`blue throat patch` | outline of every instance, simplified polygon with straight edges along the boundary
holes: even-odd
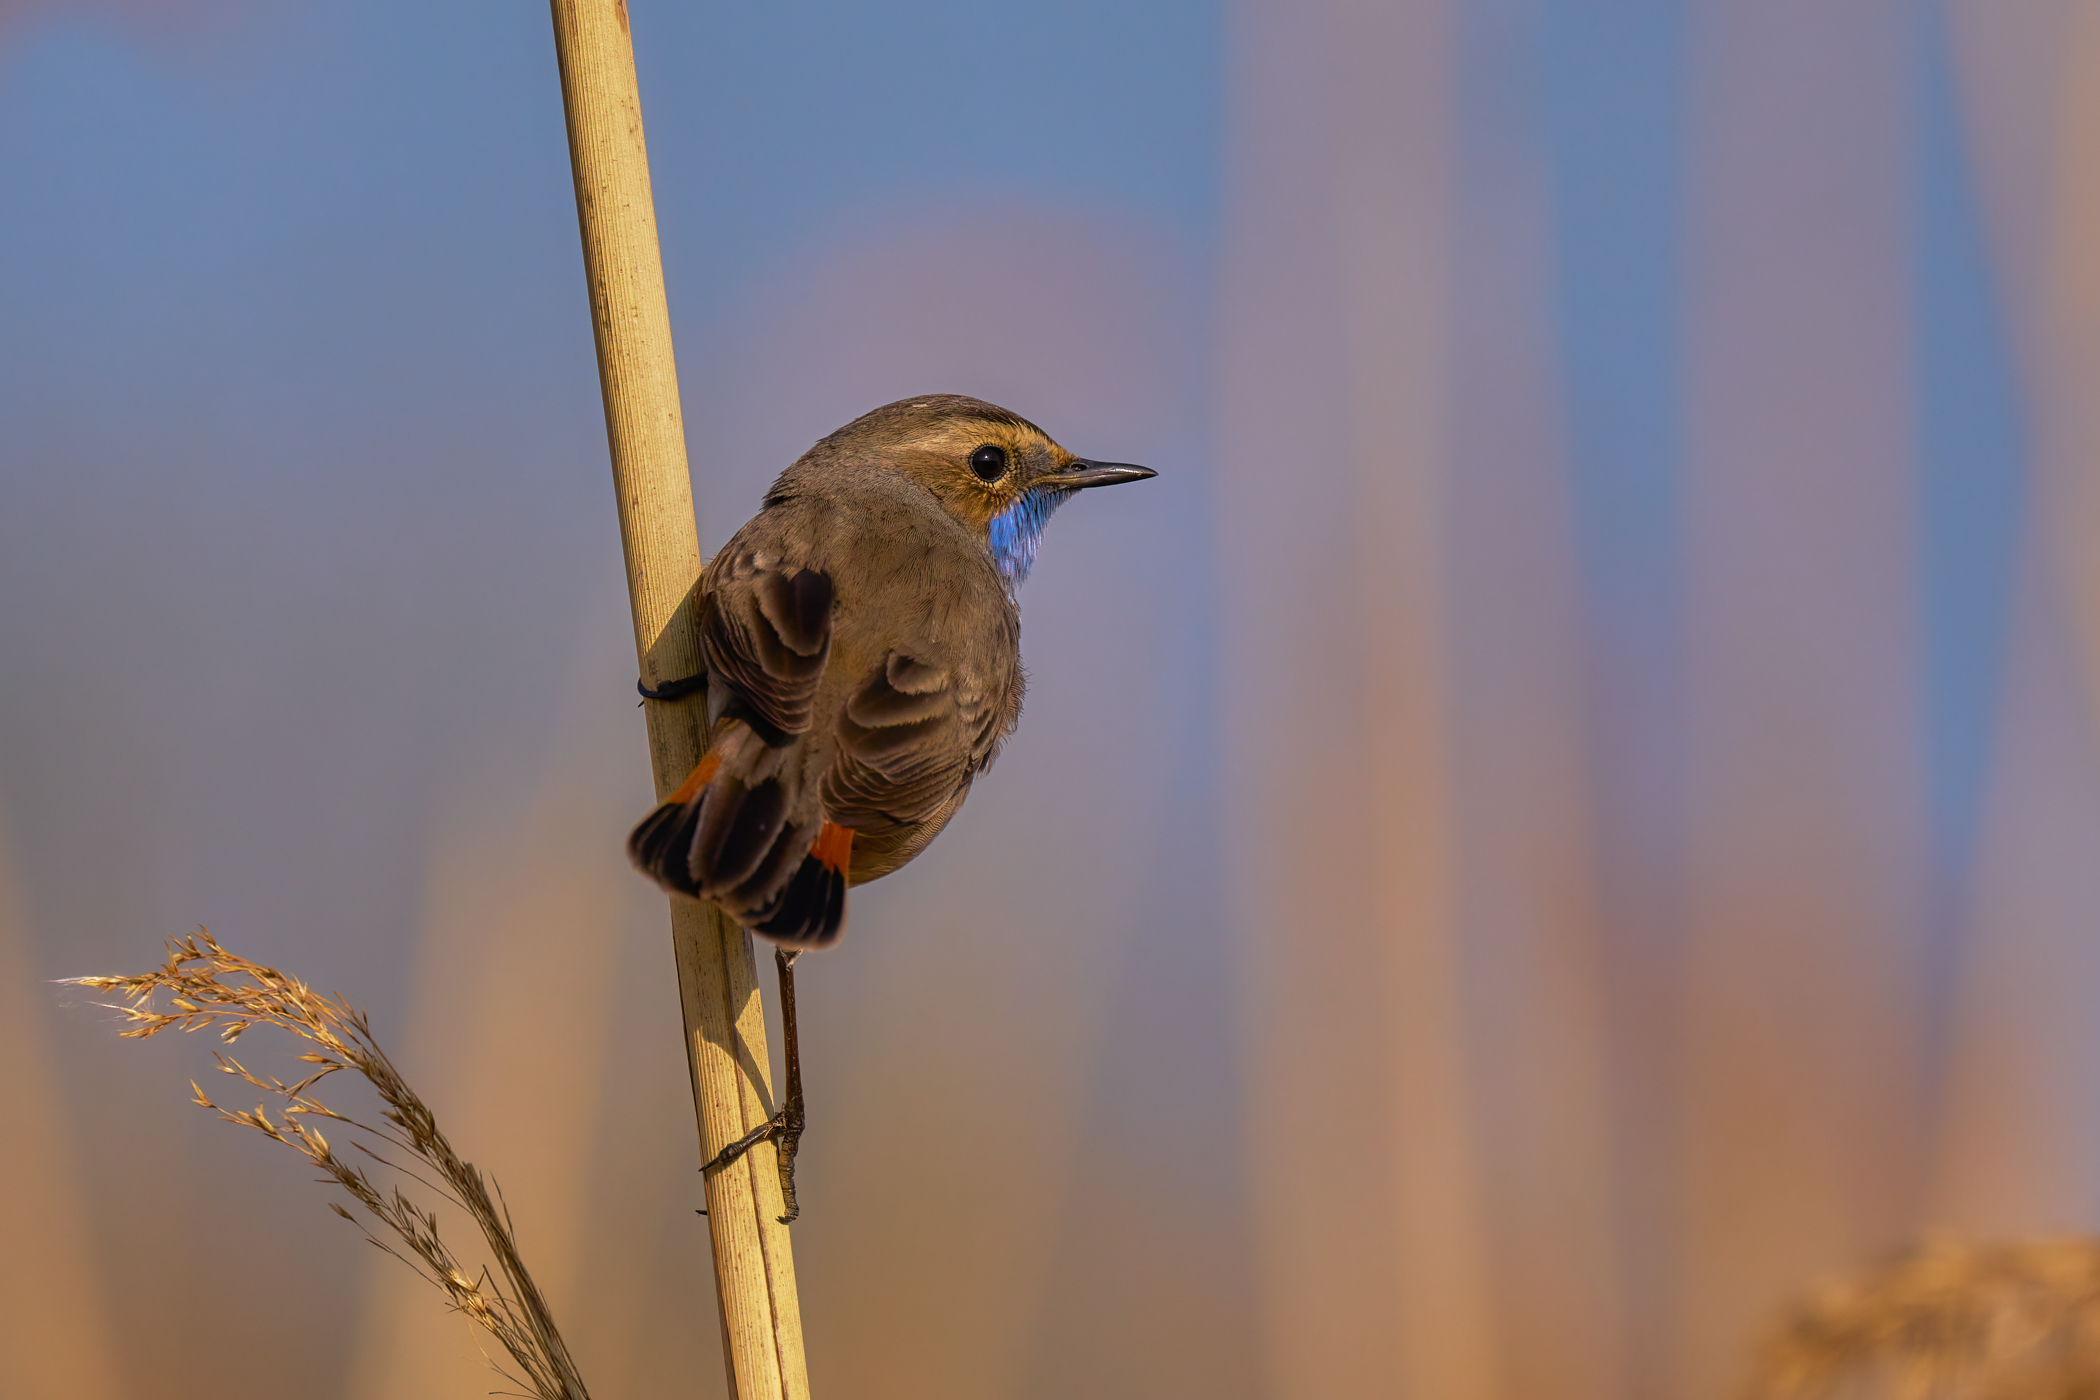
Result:
[[[1010,592],[1028,578],[1035,560],[1044,526],[1050,516],[1074,491],[1054,490],[1029,491],[989,523],[988,542],[993,559]]]

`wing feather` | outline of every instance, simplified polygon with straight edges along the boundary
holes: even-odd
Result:
[[[838,748],[824,779],[825,810],[842,825],[873,830],[924,823],[942,812],[985,763],[997,741],[997,718],[987,685],[894,650],[848,696],[837,727]]]
[[[718,695],[710,681],[710,711],[715,717],[728,710],[753,721],[770,742],[781,742],[809,731],[813,704],[831,648],[832,583],[827,573],[803,568],[791,574],[782,569],[761,567],[747,556],[719,574],[706,595],[700,626],[702,651],[711,674],[725,682],[725,692]]]

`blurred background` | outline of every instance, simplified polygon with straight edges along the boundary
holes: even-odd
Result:
[[[2100,4],[2092,0],[1099,0],[636,4],[634,22],[704,548],[727,539],[780,468],[832,427],[906,393],[970,392],[1034,418],[1076,452],[1156,466],[1161,478],[1062,511],[1024,598],[1030,709],[1006,757],[928,856],[856,897],[851,936],[800,976],[811,1115],[795,1239],[815,1392],[866,1397],[1726,1397],[1779,1300],[1931,1230],[1976,1236],[2100,1225]],[[337,1218],[292,1156],[187,1104],[210,1047],[179,1036],[129,1044],[59,976],[141,970],[194,925],[359,1004],[468,1156],[495,1172],[596,1395],[722,1393],[694,1132],[661,899],[620,856],[650,794],[549,23],[531,3],[0,0],[0,1266],[0,1396],[450,1398],[493,1388],[466,1324]]]

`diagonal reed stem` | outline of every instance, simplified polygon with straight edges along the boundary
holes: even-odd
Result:
[[[640,671],[652,687],[699,670],[690,596],[701,565],[626,0],[551,0],[583,252]],[[731,1393],[738,1400],[807,1400],[798,1295],[773,1146],[765,1143],[706,1180],[708,1216]],[[671,923],[703,1162],[774,1114],[751,938],[708,906],[673,896]],[[689,701],[645,706],[657,797],[673,791],[703,755],[705,740],[698,705]]]

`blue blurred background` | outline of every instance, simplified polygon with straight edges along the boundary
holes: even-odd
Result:
[[[720,545],[808,443],[870,407],[914,392],[971,392],[1034,418],[1076,452],[1156,466],[1160,480],[1062,511],[1024,598],[1030,712],[1007,757],[928,856],[857,897],[852,937],[803,976],[811,1111],[796,1248],[815,1391],[872,1396],[1724,1396],[1783,1298],[1922,1233],[2088,1229],[2100,1213],[2098,713],[2100,393],[2100,10],[2082,0],[1284,0],[824,4],[636,6],[633,20],[704,548]],[[619,856],[649,792],[550,30],[534,6],[0,0],[0,1052],[1,1392],[11,1397],[454,1396],[491,1384],[462,1322],[333,1217],[293,1161],[184,1102],[203,1044],[127,1044],[49,978],[139,968],[193,925],[361,1004],[468,1155],[497,1174],[596,1394],[716,1394],[723,1383],[662,903]]]

